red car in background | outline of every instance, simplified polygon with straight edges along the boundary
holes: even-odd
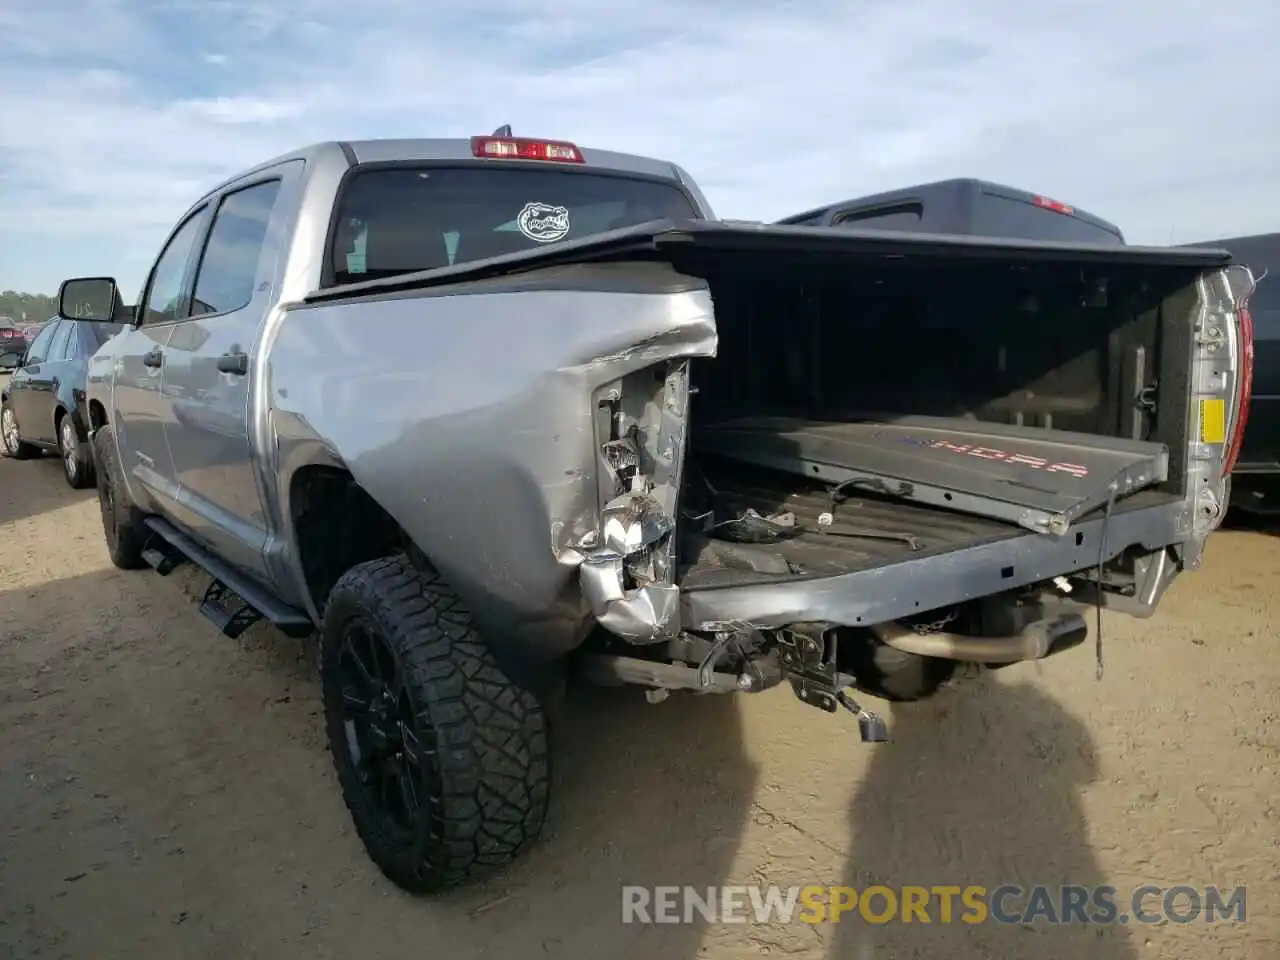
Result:
[[[28,340],[26,334],[10,317],[0,317],[0,369],[14,369],[24,354]]]

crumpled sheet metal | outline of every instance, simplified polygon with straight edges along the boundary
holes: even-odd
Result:
[[[673,528],[673,520],[662,511],[661,504],[646,494],[634,493],[621,496],[607,504],[601,515],[603,535],[600,547],[585,558],[580,568],[580,583],[598,624],[623,639],[638,644],[662,642],[679,632],[679,589],[674,584],[652,583],[629,590],[625,588],[625,563],[627,558],[655,547]]]
[[[627,494],[617,498],[606,505],[601,514],[603,535],[602,552],[613,556],[629,557],[654,545],[672,530],[674,526],[672,518],[663,512],[661,504],[653,497],[643,494]]]
[[[613,634],[632,643],[642,644],[666,641],[679,632],[679,589],[676,585],[655,583],[629,590],[623,589],[623,560],[618,557],[597,561],[589,559],[580,567],[581,584],[598,623]]]

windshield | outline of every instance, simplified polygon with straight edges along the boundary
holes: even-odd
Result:
[[[442,267],[535,248],[657,219],[685,219],[697,216],[691,200],[676,183],[584,171],[535,168],[455,168],[425,167],[364,170],[349,179],[339,200],[337,225],[331,253],[334,283],[341,284]]]

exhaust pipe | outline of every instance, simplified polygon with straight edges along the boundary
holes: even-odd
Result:
[[[972,662],[1002,664],[1045,658],[1081,644],[1087,638],[1088,628],[1085,618],[1079,613],[1071,612],[1029,624],[1016,634],[1002,637],[977,637],[945,632],[921,634],[897,622],[883,623],[870,628],[880,642],[900,650],[921,656]]]

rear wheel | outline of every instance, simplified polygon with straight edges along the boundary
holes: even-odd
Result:
[[[20,429],[12,409],[7,402],[0,402],[0,441],[3,445],[4,453],[11,458],[21,460],[33,458],[39,454],[39,449],[21,440]]]
[[[536,697],[503,675],[459,600],[436,574],[419,570],[398,556],[361,563],[342,576],[329,595],[322,628],[321,675],[328,738],[346,805],[369,855],[387,877],[411,893],[427,893],[459,885],[512,861],[538,837],[548,805],[549,763],[545,715]]]
[[[143,515],[132,502],[124,485],[111,427],[104,426],[97,430],[93,437],[98,497],[107,547],[113,564],[120,569],[140,569],[146,566],[142,553],[146,538]]]
[[[70,414],[63,414],[58,426],[59,453],[62,461],[64,476],[70,486],[75,489],[84,489],[91,485],[94,479],[92,462],[89,456],[88,448],[80,442],[73,418]]]

